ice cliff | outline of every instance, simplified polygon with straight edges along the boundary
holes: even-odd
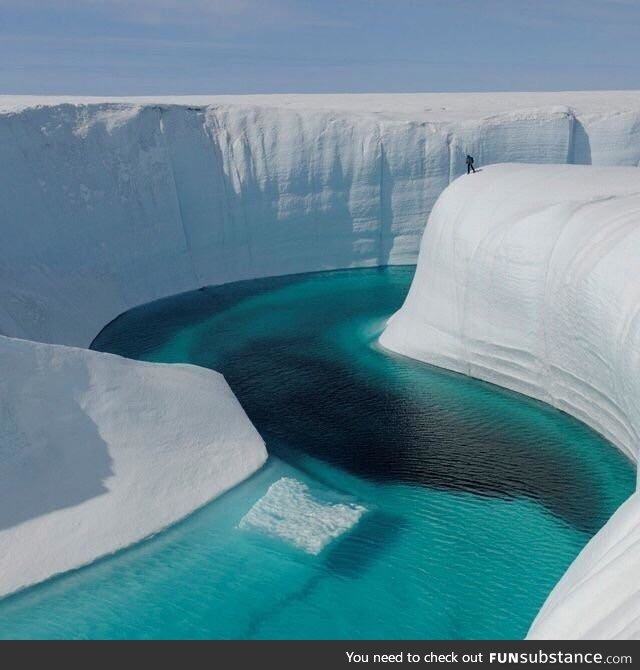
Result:
[[[444,192],[433,209],[422,240],[417,271],[404,305],[389,321],[381,339],[383,345],[399,353],[495,383],[542,400],[573,415],[602,433],[634,460],[638,460],[640,421],[640,208],[640,169],[619,167],[545,166],[504,164],[485,168],[481,173],[457,180]],[[531,629],[529,636],[559,638],[640,637],[640,493],[636,493],[589,543],[550,596]]]
[[[86,346],[105,323],[132,306],[199,286],[246,278],[342,267],[414,262],[427,216],[440,192],[464,170],[464,156],[470,151],[480,166],[498,162],[636,164],[640,163],[640,92],[608,93],[365,95],[343,96],[265,96],[123,100],[0,98],[0,191],[3,243],[0,247],[0,333],[48,342]]]

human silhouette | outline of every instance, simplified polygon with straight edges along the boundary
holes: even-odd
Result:
[[[467,154],[466,159],[467,170],[467,174],[469,174],[472,170],[474,174],[476,171],[474,167],[474,159],[471,155]]]

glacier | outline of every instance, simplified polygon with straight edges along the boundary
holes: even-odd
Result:
[[[504,164],[487,167],[481,173],[457,180],[442,194],[432,212],[422,240],[416,274],[404,305],[388,322],[379,342],[389,350],[525,393],[569,413],[600,432],[637,463],[639,454],[640,402],[640,284],[637,280],[640,251],[640,172],[639,168]],[[530,638],[640,638],[640,491],[632,496],[583,550],[549,598],[530,629]]]
[[[491,164],[503,162],[636,166],[640,163],[640,92],[601,92],[458,94],[205,96],[146,98],[97,98],[0,96],[0,227],[0,351],[4,423],[3,443],[21,468],[11,481],[41,481],[55,453],[63,454],[73,473],[74,461],[100,473],[96,496],[86,500],[71,486],[71,504],[58,507],[53,490],[52,508],[33,486],[18,493],[0,473],[25,512],[17,525],[0,529],[3,552],[3,594],[96,558],[159,530],[247,476],[265,460],[264,446],[239,406],[233,410],[233,431],[210,408],[230,406],[229,389],[213,372],[136,363],[83,350],[105,324],[133,306],[202,286],[258,277],[328,269],[416,262],[426,220],[439,196],[464,170],[464,155],[472,153],[483,170],[476,178],[504,196]],[[593,409],[597,427],[629,454],[635,449],[629,408],[602,387],[599,407],[580,400],[588,392],[576,382],[573,386],[566,402],[587,422]],[[146,500],[127,489],[135,483],[110,468],[126,457],[127,444],[140,453],[136,468]],[[507,362],[491,375],[498,384],[505,380],[503,367],[536,365],[520,351],[491,350],[486,371],[502,356]],[[92,444],[104,441],[93,466],[81,445],[64,442],[75,430]],[[222,456],[226,448],[230,455],[205,484],[194,467]],[[78,533],[67,547],[58,542],[71,527],[93,533],[85,548]],[[39,538],[53,542],[41,569],[37,565]],[[601,190],[603,208],[617,190],[612,176]],[[190,476],[171,478],[170,463],[179,458]],[[104,529],[91,528],[91,519],[102,518],[104,505]],[[527,238],[541,256],[544,240]],[[189,386],[182,401],[173,384]],[[170,496],[163,503],[153,482]],[[134,411],[143,411],[141,427],[136,425]],[[210,450],[203,450],[205,427]],[[427,233],[437,246],[444,241]],[[198,394],[210,398],[205,408]],[[534,388],[521,381],[520,391]],[[192,444],[191,430],[201,437]],[[108,412],[118,410],[118,423]],[[572,207],[564,200],[557,209]]]

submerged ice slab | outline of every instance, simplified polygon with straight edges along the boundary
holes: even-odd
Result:
[[[141,363],[108,354],[0,337],[0,596],[93,561],[165,528],[246,478],[266,461],[264,443],[220,374],[196,366]]]
[[[442,195],[433,210],[423,237],[416,274],[403,307],[388,322],[380,343],[393,351],[511,388],[542,400],[583,420],[637,461],[640,427],[640,168],[517,165],[509,164],[488,167],[478,174],[458,179]],[[640,565],[638,547],[640,512],[636,493],[587,546],[554,591],[531,630],[531,637],[632,637],[640,635]]]
[[[355,525],[367,510],[362,505],[325,502],[314,497],[306,484],[297,480],[285,477],[272,484],[265,495],[257,501],[239,523],[239,529],[255,530],[281,539],[310,554],[319,554],[325,546]]]

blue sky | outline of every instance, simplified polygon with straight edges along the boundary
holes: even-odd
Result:
[[[211,93],[423,91],[607,89],[640,89],[640,0],[115,0],[0,0],[0,93],[57,93],[109,95]]]

